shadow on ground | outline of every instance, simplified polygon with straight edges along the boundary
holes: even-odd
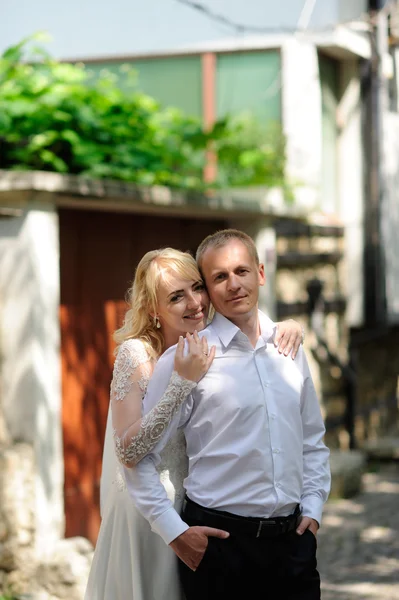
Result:
[[[352,500],[330,500],[325,507],[322,527],[318,536],[318,552],[319,568],[322,579],[322,600],[399,600],[399,465],[395,464],[383,468],[377,473],[367,473],[364,477],[364,491]]]

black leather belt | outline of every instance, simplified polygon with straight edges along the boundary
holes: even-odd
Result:
[[[296,529],[300,521],[301,513],[299,503],[292,515],[285,517],[276,517],[264,519],[243,517],[226,512],[205,508],[199,505],[186,497],[183,509],[183,518],[185,517],[199,521],[205,525],[227,531],[230,533],[257,538],[270,538],[285,534]]]

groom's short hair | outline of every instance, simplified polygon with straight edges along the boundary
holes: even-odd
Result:
[[[196,260],[200,270],[203,257],[206,251],[211,248],[219,248],[224,246],[232,240],[237,240],[243,243],[246,247],[250,255],[255,260],[255,264],[259,265],[259,256],[254,242],[250,236],[240,230],[232,229],[223,229],[225,230],[220,230],[206,237],[199,245],[196,254]]]

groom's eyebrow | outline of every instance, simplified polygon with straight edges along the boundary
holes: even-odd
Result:
[[[227,267],[216,267],[215,269],[211,271],[211,275],[213,276],[216,274],[224,273],[229,271],[230,269]],[[239,269],[249,269],[251,265],[243,263],[241,264],[233,266],[235,267],[231,270],[235,271]]]

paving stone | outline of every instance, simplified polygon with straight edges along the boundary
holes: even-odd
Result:
[[[327,502],[324,512],[323,523],[318,536],[318,561],[322,582],[322,600],[399,600],[399,464],[386,465],[376,473],[367,473],[363,475],[363,492],[350,499],[331,499]]]

